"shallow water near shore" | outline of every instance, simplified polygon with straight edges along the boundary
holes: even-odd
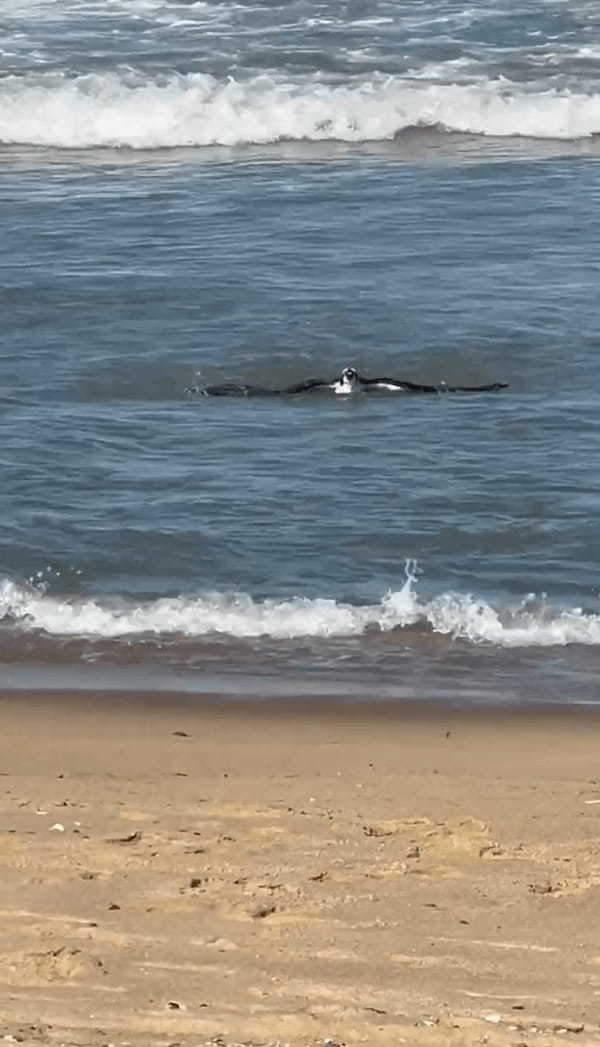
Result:
[[[243,680],[258,691],[386,696],[414,693],[467,700],[594,702],[600,629],[596,471],[600,450],[597,228],[599,103],[594,80],[594,15],[586,3],[500,12],[486,3],[474,12],[442,0],[420,12],[380,0],[344,5],[185,5],[168,3],[85,5],[60,1],[50,15],[33,2],[10,9],[0,28],[0,204],[3,220],[0,356],[0,687],[43,675],[62,683],[116,673],[123,689],[153,675],[206,691],[208,680],[235,694]],[[311,377],[331,378],[348,363],[365,372],[431,383],[511,382],[509,391],[478,396],[371,396],[212,400],[185,395],[186,386],[230,380],[278,387]]]

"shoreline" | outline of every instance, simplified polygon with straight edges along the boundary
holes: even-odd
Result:
[[[335,721],[375,725],[381,722],[435,723],[460,723],[485,726],[494,724],[535,727],[541,723],[568,726],[575,724],[600,725],[600,701],[503,700],[497,695],[497,701],[468,699],[460,703],[455,697],[425,697],[421,698],[390,696],[359,697],[353,694],[335,695],[317,690],[292,697],[277,691],[261,695],[244,691],[242,677],[235,691],[156,688],[149,690],[137,686],[131,689],[104,689],[99,687],[58,689],[51,688],[0,687],[0,711],[17,707],[23,712],[34,709],[44,711],[49,705],[54,711],[69,710],[74,715],[91,712],[130,715],[143,711],[145,716],[158,716],[176,711],[199,717],[225,717],[246,716],[267,721],[285,719]]]
[[[429,703],[364,704],[207,701],[181,696],[0,692],[0,874],[3,884],[0,954],[1,1032],[27,1044],[122,1045],[273,1044],[314,1047],[328,1039],[339,1044],[493,1045],[596,1044],[600,1037],[600,960],[595,931],[600,872],[600,783],[598,776],[599,711],[583,707],[451,708]]]
[[[416,674],[413,682],[395,682],[388,679],[376,680],[350,672],[338,676],[298,671],[291,675],[277,674],[261,675],[247,671],[223,673],[206,671],[131,669],[99,666],[90,671],[88,667],[24,666],[4,664],[0,676],[0,697],[15,695],[52,695],[60,702],[73,695],[78,699],[96,695],[121,699],[129,696],[133,702],[140,694],[149,702],[169,700],[196,705],[276,705],[296,707],[300,704],[349,708],[400,707],[512,711],[600,709],[600,699],[589,672],[585,687],[577,680],[573,691],[568,691],[568,678],[557,687],[555,677],[551,688],[538,680],[534,688],[522,682],[527,666],[518,666],[510,687],[490,673],[467,672],[444,679],[440,673],[432,673],[430,679]]]

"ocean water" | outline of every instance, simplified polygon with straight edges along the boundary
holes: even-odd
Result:
[[[4,0],[0,16],[0,688],[38,683],[367,697],[424,696],[456,701],[597,701],[600,646],[599,554],[600,376],[600,13],[590,0],[465,3],[461,0],[256,0],[176,2],[169,0]],[[227,381],[280,387],[312,377],[331,379],[345,365],[419,382],[470,385],[507,380],[511,387],[497,394],[424,396],[311,394],[276,398],[189,396],[186,386]]]

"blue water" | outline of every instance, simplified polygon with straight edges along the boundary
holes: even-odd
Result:
[[[321,2],[211,4],[58,2],[49,7],[31,0],[0,17],[0,213],[2,217],[0,367],[0,686],[42,671],[100,679],[116,672],[134,688],[150,671],[206,688],[207,677],[266,679],[374,697],[412,686],[417,694],[595,701],[600,622],[596,472],[600,454],[598,233],[600,94],[596,94],[596,14],[589,3],[468,8],[442,0],[426,5]],[[497,394],[428,396],[307,394],[292,398],[197,397],[185,387],[227,381],[282,387],[309,377],[331,379],[348,363],[369,375],[469,385],[507,380],[511,387]]]

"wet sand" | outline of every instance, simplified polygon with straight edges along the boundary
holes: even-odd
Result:
[[[598,1044],[600,1040],[600,718],[592,710],[460,711],[439,707],[247,703],[195,703],[191,697],[0,694],[0,1043],[100,1045],[314,1045],[318,1044],[511,1045]]]

